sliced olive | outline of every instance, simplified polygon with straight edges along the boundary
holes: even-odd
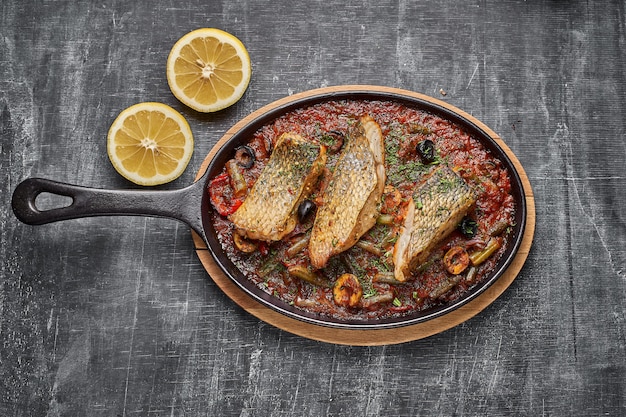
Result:
[[[308,216],[315,210],[316,206],[312,201],[308,200],[303,200],[300,204],[297,211],[298,218],[300,223],[304,223]]]
[[[464,217],[460,224],[459,225],[459,229],[460,231],[465,237],[470,238],[474,237],[477,231],[477,223],[472,219],[468,217]]]
[[[435,161],[436,157],[436,150],[433,141],[428,139],[421,141],[417,144],[416,149],[419,156],[421,160],[424,164],[429,164]]]
[[[445,267],[447,271],[454,275],[458,275],[464,271],[469,265],[470,261],[469,255],[465,249],[460,246],[454,246],[446,252],[444,256],[443,261]]]
[[[333,287],[333,295],[335,303],[338,305],[346,307],[354,307],[358,305],[363,295],[363,291],[361,283],[355,275],[346,272],[337,279]]]
[[[250,168],[254,165],[255,159],[255,154],[253,149],[246,145],[242,145],[235,149],[235,159],[238,165],[246,169]]]

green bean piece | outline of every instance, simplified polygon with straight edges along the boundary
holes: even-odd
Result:
[[[379,272],[374,275],[372,282],[373,281],[374,282],[391,284],[393,285],[397,285],[406,284],[406,282],[398,281],[395,277],[393,272]]]
[[[308,244],[310,237],[309,235],[305,235],[299,239],[292,244],[286,251],[286,253],[287,257],[291,258],[293,257],[302,251]]]
[[[260,277],[264,278],[270,275],[272,272],[280,270],[282,268],[284,268],[283,265],[272,258],[268,258],[270,259],[264,263],[260,268],[258,272]]]
[[[317,286],[325,287],[329,286],[328,282],[313,272],[309,270],[306,266],[300,265],[296,265],[288,268],[288,271],[290,275]]]
[[[364,297],[361,301],[361,306],[364,308],[370,308],[374,305],[393,301],[394,297],[395,297],[392,291],[388,291],[383,293],[378,294],[368,297]]]
[[[356,246],[376,256],[382,256],[383,253],[381,249],[379,248],[373,243],[369,241],[363,240],[359,240],[356,244]]]
[[[451,278],[445,280],[430,292],[429,298],[436,299],[442,296],[451,290],[459,283],[461,278],[458,275]]]
[[[465,281],[469,283],[474,283],[475,280],[477,275],[477,269],[475,266],[471,266],[473,267],[470,267],[465,278]]]
[[[491,255],[501,247],[501,244],[499,240],[495,238],[491,238],[488,242],[484,249],[480,251],[475,252],[470,255],[470,260],[473,266],[477,266],[481,264],[487,260]]]
[[[509,226],[509,222],[505,220],[501,220],[501,221],[495,223],[495,225],[490,229],[489,234],[492,236],[498,236],[504,232]]]

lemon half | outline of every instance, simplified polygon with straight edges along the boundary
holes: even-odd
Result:
[[[194,144],[192,132],[185,118],[178,112],[165,104],[152,102],[144,102],[132,106],[122,111],[112,124],[108,132],[107,145],[107,151],[114,168],[125,178],[137,184],[151,186],[167,183],[177,178],[183,173],[191,158]]]
[[[241,41],[231,34],[216,28],[201,28],[193,31],[185,35],[176,42],[170,52],[167,62],[167,80],[170,88],[175,97],[186,105],[199,112],[214,112],[225,108],[235,103],[241,98],[248,86],[251,75],[251,64],[249,54]]]

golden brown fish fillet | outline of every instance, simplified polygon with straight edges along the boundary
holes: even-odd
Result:
[[[319,207],[313,227],[309,244],[309,254],[312,267],[323,268],[330,257],[346,250],[355,244],[361,236],[375,224],[378,213],[377,205],[382,195],[386,177],[384,165],[385,151],[380,126],[369,116],[363,116],[348,133],[346,143],[336,165],[331,179],[323,195],[323,204]]]
[[[291,232],[297,224],[297,210],[300,203],[309,196],[326,163],[326,148],[308,141],[296,134],[290,133],[284,133],[277,141],[273,152],[267,164],[243,203],[229,218],[235,225],[239,233],[248,238],[267,241],[278,241]]]
[[[414,191],[413,197],[409,202],[407,213],[401,234],[394,247],[393,257],[395,278],[400,281],[406,281],[412,271],[426,260],[435,246],[451,233],[476,201],[475,194],[465,181],[447,166],[443,166],[436,169],[424,183]]]

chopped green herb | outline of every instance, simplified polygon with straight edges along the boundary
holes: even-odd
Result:
[[[261,265],[258,272],[259,276],[267,279],[269,275],[284,268],[284,266],[274,258],[276,252],[274,251],[268,259],[268,260]]]
[[[383,258],[375,258],[371,260],[373,266],[377,267],[379,271],[391,272],[392,268],[389,264],[383,261]]]
[[[386,159],[387,163],[391,166],[397,166],[399,163],[399,159],[397,155],[393,153],[392,153],[388,150],[387,149]]]
[[[377,291],[375,288],[371,287],[369,288],[368,288],[364,291],[363,296],[364,299],[370,298],[376,295],[377,295]]]
[[[439,182],[439,190],[443,192],[444,192],[448,191],[452,189],[458,184],[457,181],[456,182],[454,178],[441,178]]]

